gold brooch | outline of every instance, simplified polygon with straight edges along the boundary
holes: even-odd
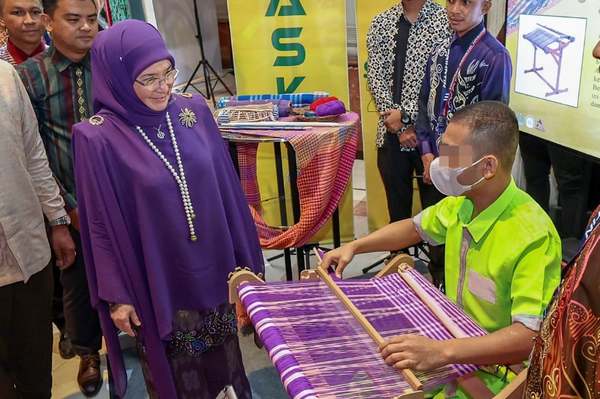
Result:
[[[186,107],[182,109],[178,116],[179,117],[179,121],[182,126],[189,128],[193,127],[197,122],[197,119],[195,113],[190,109]]]
[[[94,115],[88,119],[89,123],[94,126],[99,126],[103,124],[104,123],[104,119],[102,116],[96,115]]]
[[[193,97],[191,93],[180,93],[181,96],[185,98],[191,98]]]

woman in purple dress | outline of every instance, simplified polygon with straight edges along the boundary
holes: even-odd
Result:
[[[213,398],[227,385],[232,385],[240,398],[252,397],[241,359],[234,310],[227,302],[227,277],[237,266],[250,268],[259,273],[263,271],[263,261],[255,228],[230,158],[207,105],[201,97],[170,94],[177,71],[160,33],[149,24],[139,21],[124,21],[99,34],[92,49],[93,92],[95,115],[86,122],[74,125],[73,146],[82,240],[92,300],[99,312],[111,363],[117,395],[123,396],[126,389],[126,378],[117,335],[119,330],[136,337],[150,396],[162,398]]]

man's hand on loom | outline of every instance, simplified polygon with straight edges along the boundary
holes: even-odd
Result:
[[[117,305],[112,305],[110,310],[110,314],[113,321],[116,327],[130,336],[133,337],[135,336],[132,326],[132,324],[137,327],[141,326],[141,323],[135,309],[132,305],[124,304],[119,304]]]
[[[355,252],[351,242],[347,244],[326,253],[319,267],[325,269],[323,270],[328,270],[330,266],[337,265],[335,271],[337,277],[340,278],[342,277],[342,273],[346,266],[350,263],[354,256]]]
[[[382,356],[387,364],[398,369],[410,369],[418,371],[426,371],[436,369],[450,363],[449,357],[446,352],[447,342],[435,340],[419,335],[403,335],[394,337],[385,342],[384,346],[380,349]]]

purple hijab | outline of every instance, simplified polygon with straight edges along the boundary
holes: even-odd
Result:
[[[110,317],[109,303],[133,304],[142,323],[137,337],[145,346],[147,359],[155,388],[161,398],[177,398],[176,391],[164,346],[171,335],[173,315],[179,310],[205,310],[214,308],[227,301],[227,275],[237,267],[249,267],[258,272],[263,272],[263,262],[255,227],[231,160],[209,109],[202,98],[173,95],[165,112],[153,112],[136,98],[132,83],[142,70],[158,61],[172,58],[158,32],[151,25],[138,21],[123,21],[101,33],[95,41],[92,51],[93,91],[96,115],[103,118],[102,124],[85,122],[74,125],[73,136],[74,164],[83,249],[92,303],[98,310],[111,364],[116,393],[121,396],[125,394],[127,382],[116,329]],[[172,175],[135,130],[135,125],[140,125],[173,166],[176,161],[170,138],[160,139],[153,129],[162,125],[165,132],[167,112],[171,118],[185,170],[189,192],[196,215],[194,222],[199,241],[191,242],[179,189]],[[179,115],[185,109],[196,116],[196,122],[190,128],[179,122]]]
[[[166,59],[170,60],[172,65],[176,65],[174,59],[167,49],[159,31],[148,23],[136,20],[128,20],[116,24],[108,30],[99,33],[91,50],[93,62],[92,68],[93,106],[96,112],[102,109],[109,110],[127,122],[138,125],[152,125],[157,124],[164,118],[165,112],[159,112],[153,111],[144,105],[132,89],[135,80],[144,69],[157,62]]]

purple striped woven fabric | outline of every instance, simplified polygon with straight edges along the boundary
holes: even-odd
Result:
[[[287,228],[270,225],[263,216],[256,172],[256,151],[258,144],[254,143],[237,144],[238,160],[240,167],[240,180],[250,206],[250,210],[256,225],[262,248],[277,249],[298,247],[307,243],[329,220],[342,199],[350,180],[359,139],[357,128],[359,116],[354,113],[346,113],[338,118],[339,126],[314,127],[303,131],[252,130],[247,133],[253,136],[264,136],[284,138],[288,140],[296,153],[298,179],[297,185],[300,209],[300,218],[297,223]]]
[[[296,399],[321,398],[394,398],[410,388],[398,371],[386,365],[380,355],[377,346],[325,284],[318,282],[271,283],[266,285],[244,284],[239,288],[240,297],[290,397]],[[348,281],[337,281],[340,287],[384,338],[405,334],[419,334],[440,340],[453,338],[450,334],[397,273],[380,279]],[[412,270],[413,276],[467,335],[473,336],[485,335],[484,331],[417,272]],[[452,365],[430,372],[416,374],[427,391],[476,370],[473,365]]]

